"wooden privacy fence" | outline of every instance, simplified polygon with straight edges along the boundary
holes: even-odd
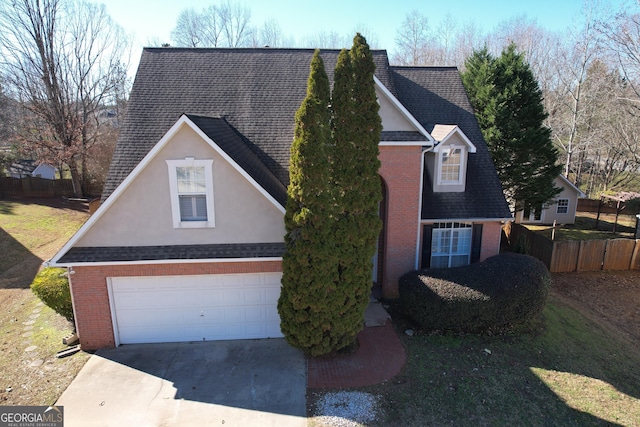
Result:
[[[74,192],[72,183],[70,179],[50,180],[37,177],[16,178],[8,177],[0,177],[0,197],[62,197],[73,196]]]
[[[635,270],[640,269],[640,240],[629,239],[583,240],[553,241],[518,224],[510,223],[504,229],[512,249],[523,251],[541,260],[551,272],[595,271],[600,270]]]

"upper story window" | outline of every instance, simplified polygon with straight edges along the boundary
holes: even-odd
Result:
[[[214,216],[212,168],[213,160],[197,160],[193,158],[187,158],[183,160],[168,160],[169,177],[173,224],[174,228],[190,228],[211,227],[215,225]]]
[[[556,213],[559,214],[564,214],[568,213],[569,201],[569,199],[559,199],[557,203],[557,208]]]
[[[441,151],[441,168],[440,173],[441,183],[444,184],[450,183],[459,184],[461,180],[462,154],[462,148],[449,147],[451,148],[446,148]]]

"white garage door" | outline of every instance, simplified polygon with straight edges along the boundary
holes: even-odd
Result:
[[[110,287],[115,328],[120,344],[140,343],[220,340],[282,337],[277,309],[282,273],[262,273],[258,274],[240,274],[193,276],[129,277],[110,278]]]

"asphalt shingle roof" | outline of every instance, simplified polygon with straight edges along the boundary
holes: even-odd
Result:
[[[184,113],[218,144],[278,201],[284,204],[288,179],[288,165],[296,111],[305,95],[310,62],[314,49],[231,49],[145,48],[143,53],[131,94],[127,113],[115,151],[102,198],[109,196],[177,120]],[[375,50],[376,76],[422,125],[430,133],[436,124],[457,124],[477,148],[477,152],[469,155],[466,193],[432,193],[429,177],[425,177],[422,213],[422,219],[457,218],[508,218],[510,214],[491,158],[456,68],[446,67],[389,67],[386,50]],[[382,141],[421,141],[425,138],[417,132],[382,132]],[[321,55],[331,80],[339,50],[322,50]]]
[[[273,197],[284,207],[287,197],[286,188],[264,164],[248,146],[249,142],[242,140],[241,136],[234,131],[224,119],[197,116],[188,114],[187,117],[211,139]]]
[[[229,244],[189,245],[154,246],[114,247],[75,247],[69,250],[57,263],[68,264],[98,262],[128,262],[158,260],[164,261],[181,260],[241,258],[281,257],[285,251],[285,245],[282,243]]]
[[[310,63],[314,49],[234,49],[144,48],[130,96],[127,115],[124,121],[103,192],[103,200],[107,198],[178,119],[184,113],[203,117],[222,118],[240,135],[248,146],[283,185],[287,186],[290,149],[293,137],[295,113],[305,95]],[[373,55],[377,68],[376,76],[394,94],[395,88],[390,76],[386,50],[373,50]],[[339,50],[322,50],[321,55],[331,79]]]
[[[511,214],[504,197],[501,184],[497,176],[494,165],[456,67],[390,67],[398,99],[423,126],[430,133],[436,124],[457,125],[477,148],[476,153],[469,154],[467,168],[466,192],[457,193],[434,193],[427,173],[424,178],[422,210],[422,219],[465,219],[488,218],[510,218]]]

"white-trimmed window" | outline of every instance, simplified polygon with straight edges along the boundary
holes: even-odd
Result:
[[[559,214],[564,214],[568,213],[569,203],[569,199],[558,199],[556,213]]]
[[[214,227],[215,223],[214,216],[213,189],[212,169],[213,159],[199,160],[189,157],[182,160],[167,160],[169,175],[172,216],[174,228],[195,228]]]
[[[430,264],[431,268],[447,268],[468,265],[470,261],[472,237],[473,233],[471,223],[462,223],[448,222],[446,223],[436,223],[433,225],[431,245],[431,257]]]
[[[440,166],[438,172],[438,184],[455,184],[457,185],[462,184],[463,170],[464,165],[463,156],[465,153],[465,149],[458,146],[451,146],[440,149]]]

